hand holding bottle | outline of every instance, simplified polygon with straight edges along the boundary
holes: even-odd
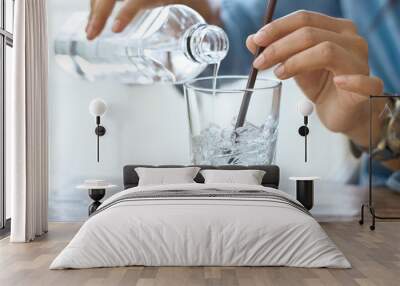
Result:
[[[145,10],[133,19],[123,33],[112,33],[112,26],[116,18],[115,12],[110,16],[102,33],[94,41],[88,41],[84,30],[88,16],[86,12],[74,13],[64,25],[56,37],[54,46],[57,62],[67,71],[80,77],[90,81],[109,79],[115,80],[125,84],[150,84],[158,82],[181,83],[196,77],[210,64],[216,64],[223,60],[229,49],[228,37],[221,28],[213,25],[208,25],[198,12],[184,5],[167,5]]]
[[[125,0],[114,21],[112,30],[116,33],[123,31],[124,29],[140,10],[164,5],[181,4],[189,6],[201,14],[208,24],[217,24],[219,21],[219,1],[203,0]],[[115,6],[116,0],[91,0],[91,10],[88,23],[86,28],[87,38],[91,40],[97,37],[103,29],[107,20]]]

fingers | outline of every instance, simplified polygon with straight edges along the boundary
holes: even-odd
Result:
[[[255,34],[254,39],[255,44],[261,46],[267,46],[277,40],[303,27],[313,27],[338,33],[347,34],[356,34],[356,28],[352,22],[348,20],[330,17],[319,13],[306,11],[298,11],[278,19],[265,26]]]
[[[89,26],[89,24],[92,18],[93,10],[94,12],[94,7],[96,3],[96,0],[91,0],[90,3],[90,13],[88,18],[88,22],[86,26],[85,31],[87,33]]]
[[[368,65],[358,60],[344,48],[332,42],[322,42],[322,43],[296,54],[285,61],[274,70],[276,76],[281,79],[285,79],[304,73],[319,69],[325,69],[334,73],[334,75],[349,74],[369,74],[369,70]]]
[[[254,67],[258,69],[266,69],[271,67],[282,61],[283,61],[295,54],[319,44],[323,42],[332,42],[343,47],[349,51],[355,50],[358,53],[362,54],[367,59],[368,47],[365,41],[361,37],[345,35],[330,31],[312,27],[303,27],[289,34],[267,46],[260,56],[254,61]],[[250,50],[253,50],[256,45],[253,40],[254,36],[248,38],[247,44]]]
[[[345,75],[335,76],[334,79],[335,84],[341,89],[351,92],[366,96],[375,95],[380,95],[383,93],[384,87],[382,80],[376,77],[371,77],[366,75],[353,74],[349,75]]]
[[[86,28],[87,38],[91,40],[98,36],[101,32],[104,27],[106,22],[112,11],[115,4],[116,0],[91,0],[91,12],[89,18],[89,22]],[[112,31],[116,33],[123,31],[124,29],[141,9],[159,5],[162,3],[154,0],[153,1],[139,0],[126,0],[120,10],[114,21],[112,28]]]
[[[116,0],[97,0],[91,2],[91,10],[89,23],[86,30],[88,39],[91,40],[100,34],[103,29],[106,22],[113,9]]]
[[[251,52],[251,53],[255,54],[257,47],[257,46],[254,41],[254,35],[250,35],[250,37],[249,35],[246,41],[246,45],[247,47]]]
[[[112,27],[112,31],[116,33],[121,32],[130,22],[134,17],[141,9],[146,7],[146,3],[140,0],[129,0],[131,1],[126,1],[116,17]],[[151,2],[156,2],[154,1],[148,1]]]

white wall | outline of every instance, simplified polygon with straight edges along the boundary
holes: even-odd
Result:
[[[49,86],[50,150],[50,220],[72,220],[85,218],[89,200],[85,191],[77,191],[74,187],[85,179],[107,179],[122,187],[122,167],[126,164],[140,163],[157,164],[175,163],[182,164],[189,162],[189,138],[183,97],[171,86],[130,87],[110,82],[101,82],[91,83],[72,77],[56,65],[53,49],[53,40],[57,30],[72,12],[87,9],[88,1],[75,1],[53,0],[48,2],[49,16],[50,70]],[[281,110],[280,135],[278,142],[277,164],[282,168],[282,187],[289,187],[287,177],[293,175],[316,175],[325,178],[344,179],[340,172],[347,155],[344,140],[340,135],[332,134],[322,127],[315,115],[310,119],[311,134],[309,140],[310,162],[304,165],[303,140],[296,132],[302,121],[302,117],[297,113],[296,104],[302,95],[292,80],[284,83]],[[108,131],[101,139],[101,163],[96,163],[96,138],[94,133],[95,121],[88,111],[89,102],[96,97],[103,98],[108,104],[108,111],[101,121]]]

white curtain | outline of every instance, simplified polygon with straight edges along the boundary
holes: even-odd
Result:
[[[48,58],[46,0],[17,0],[15,4],[14,33],[14,64],[12,90],[10,97],[6,98],[7,105],[6,116],[6,180],[11,193],[11,233],[10,242],[27,242],[32,240],[46,232],[48,227],[47,215],[48,203],[48,146],[47,107],[48,85]]]

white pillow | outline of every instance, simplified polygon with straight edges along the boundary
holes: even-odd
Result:
[[[169,168],[154,168],[136,167],[135,170],[139,177],[139,186],[154,185],[179,184],[194,183],[194,179],[201,168],[195,167]]]
[[[261,185],[264,176],[266,172],[261,170],[219,170],[207,169],[200,172],[204,178],[206,184],[215,183],[225,183],[238,184],[257,185]]]

